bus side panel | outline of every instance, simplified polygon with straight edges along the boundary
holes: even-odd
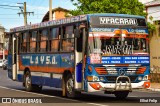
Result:
[[[70,63],[71,54],[66,55],[64,54],[61,58],[61,55],[57,54],[24,54],[20,56],[20,62],[19,60],[20,68],[20,72],[18,76],[19,81],[22,81],[22,76],[24,71],[26,67],[30,69],[32,80],[32,84],[42,85],[56,87],[61,87],[61,83],[62,75],[64,71],[64,70],[71,69],[71,67],[73,71],[73,64],[71,61]],[[72,65],[68,65],[71,64],[72,63]],[[61,65],[62,64],[64,65]]]
[[[58,88],[62,86],[62,78],[63,72],[66,70],[70,70],[72,74],[74,70],[74,54],[70,53],[66,53],[68,54],[26,54],[20,55],[19,65],[20,65],[19,69],[20,69],[18,76],[18,80],[21,81],[23,81],[23,73],[26,67],[30,69],[32,80],[32,84],[43,85],[45,86],[58,87]]]

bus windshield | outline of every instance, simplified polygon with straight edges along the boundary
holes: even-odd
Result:
[[[143,54],[144,55],[148,54],[148,41],[147,34],[122,34],[106,33],[102,33],[98,32],[94,33],[95,32],[90,32],[89,35],[88,44],[89,54],[96,53],[98,53],[97,52],[102,54],[102,56],[108,56],[125,55],[139,55]]]

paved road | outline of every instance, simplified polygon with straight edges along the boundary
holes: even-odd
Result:
[[[68,105],[89,106],[121,106],[119,105],[123,106],[134,105],[132,106],[139,105],[144,105],[146,106],[155,105],[159,106],[160,104],[160,103],[143,103],[139,103],[140,99],[144,101],[144,99],[147,100],[152,100],[152,102],[156,102],[157,99],[160,102],[160,92],[144,91],[133,91],[133,92],[129,94],[128,98],[124,100],[116,100],[116,98],[112,95],[107,94],[103,94],[103,92],[95,93],[83,93],[81,96],[81,98],[71,99],[65,98],[61,96],[61,92],[62,93],[60,89],[56,89],[48,87],[43,87],[43,91],[41,93],[27,92],[25,90],[23,86],[22,88],[22,83],[13,81],[8,78],[7,77],[7,71],[5,70],[0,69],[0,97],[18,97],[17,99],[21,97],[28,98],[34,98],[32,99],[38,98],[42,99],[43,104],[44,103],[58,103],[59,106],[63,105],[67,106]],[[27,105],[26,103],[25,105]],[[50,105],[52,104],[48,104]]]

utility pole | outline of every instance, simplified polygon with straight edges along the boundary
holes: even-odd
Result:
[[[20,14],[23,14],[24,18],[24,24],[26,27],[27,23],[27,15],[29,14],[30,15],[32,13],[34,16],[34,12],[28,12],[27,11],[26,2],[22,3],[17,3],[19,4],[23,4],[24,6],[24,7],[19,9],[21,9],[21,12],[18,13],[20,17]]]
[[[49,21],[53,20],[52,19],[52,0],[49,0]]]
[[[27,15],[26,6],[26,2],[24,2],[24,24],[26,27],[27,23]]]

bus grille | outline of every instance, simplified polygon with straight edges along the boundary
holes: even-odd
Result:
[[[106,76],[106,79],[110,82],[116,82],[117,76]],[[137,77],[138,76],[127,76],[130,78],[131,82],[135,82],[135,81]],[[127,79],[129,78],[119,78],[119,82],[120,81],[124,83],[129,80]]]

